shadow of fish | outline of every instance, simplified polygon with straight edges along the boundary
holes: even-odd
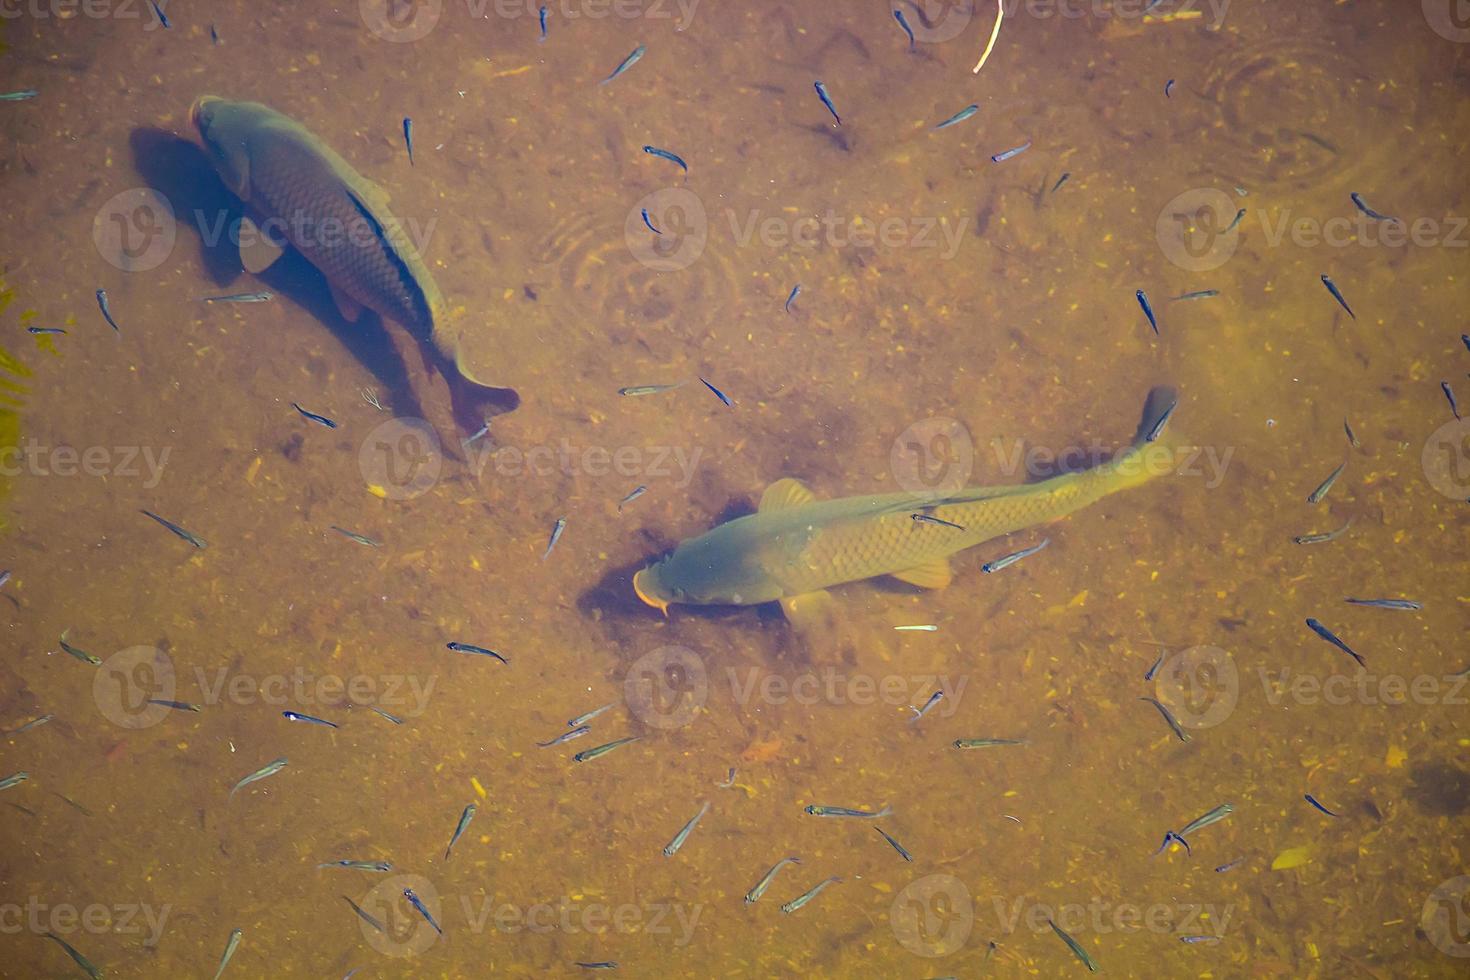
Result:
[[[323,274],[344,317],[353,322],[365,307],[402,326],[422,348],[426,360],[446,379],[460,420],[475,419],[484,401],[504,400],[506,392],[482,381],[464,364],[442,294],[402,224],[388,208],[389,196],[298,122],[260,103],[230,101],[207,95],[196,100],[189,113],[209,157],[226,186],[246,204],[246,216],[240,231],[242,265],[253,274],[268,268],[282,253],[279,242],[261,230],[275,230]]]

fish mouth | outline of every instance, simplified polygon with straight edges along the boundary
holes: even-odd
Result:
[[[667,619],[669,616],[668,609],[670,602],[658,597],[653,587],[655,583],[653,577],[654,567],[650,566],[639,571],[633,577],[633,588],[639,599],[648,605],[658,609]]]
[[[201,121],[203,112],[209,105],[223,101],[220,97],[205,95],[197,98],[192,104],[189,111],[190,124],[196,129],[202,131]]]

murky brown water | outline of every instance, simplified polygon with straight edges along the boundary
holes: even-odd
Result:
[[[3,345],[29,373],[5,516],[0,731],[55,717],[0,741],[0,775],[31,774],[0,797],[0,975],[79,976],[52,931],[111,977],[210,976],[233,928],[244,937],[224,976],[532,976],[610,960],[635,977],[1081,975],[1086,969],[1046,923],[1051,918],[1112,976],[1462,976],[1469,962],[1470,662],[1470,423],[1454,424],[1441,380],[1470,408],[1466,322],[1470,33],[1447,2],[1198,5],[1200,19],[1141,19],[1139,5],[1011,5],[989,64],[973,75],[993,14],[904,4],[914,51],[885,4],[556,2],[542,43],[533,5],[448,1],[384,21],[373,4],[168,4],[168,31],[139,3],[5,6],[0,90],[40,93],[0,107],[4,141]],[[836,589],[841,634],[802,641],[775,609],[653,612],[632,596],[629,575],[677,541],[752,508],[767,483],[796,475],[825,497],[911,488],[917,469],[975,483],[1015,483],[1127,440],[1148,386],[1164,381],[1183,393],[1171,426],[1201,448],[1185,471],[962,557],[943,592],[869,581]],[[414,402],[376,324],[346,325],[299,258],[255,278],[200,241],[231,203],[192,146],[187,107],[201,93],[264,101],[300,120],[391,194],[452,306],[464,306],[473,359],[523,400],[460,460],[417,454],[413,431],[359,395],[411,416]],[[908,863],[866,821],[809,817],[807,804],[894,808],[878,825],[913,855]],[[1154,857],[1163,834],[1225,802],[1234,814]],[[584,739],[540,749],[576,715],[612,701]],[[979,564],[1045,538],[1049,549],[993,576]],[[753,906],[741,896],[785,855],[800,856]],[[1343,597],[1411,597],[1421,611],[1350,607]],[[660,850],[706,800],[710,810],[673,858]],[[273,290],[270,303],[204,305],[199,296]],[[391,874],[317,868],[337,859],[392,861]],[[1317,618],[1367,661],[1364,668],[1310,632]],[[628,734],[642,740],[580,765],[571,755]],[[1024,737],[1027,745],[958,751],[964,737]],[[146,508],[206,540],[197,550],[140,513]],[[842,879],[795,913],[779,907],[831,875]],[[238,779],[281,756],[288,767],[229,796]],[[444,649],[453,640],[495,648],[510,664]],[[469,802],[479,811],[447,861],[443,850]],[[908,710],[941,686],[949,696],[915,725]],[[1345,458],[1348,466],[1321,504],[1305,498]],[[1144,697],[1159,698],[1191,737],[1182,743]],[[638,44],[647,54],[611,84],[597,85]],[[679,382],[663,394],[620,398],[620,386]],[[843,120],[837,128],[811,86],[821,79]],[[690,172],[641,152],[645,143],[673,150]],[[338,730],[283,720],[283,710],[331,719]],[[426,902],[442,937],[405,901],[405,887]],[[1142,288],[1159,320],[1155,337],[1133,294]],[[339,422],[330,430],[298,416],[292,402]],[[402,145],[403,117],[414,119],[414,165]],[[1331,543],[1292,543],[1352,523]],[[974,119],[930,129],[972,102]],[[105,287],[117,334],[96,309]]]

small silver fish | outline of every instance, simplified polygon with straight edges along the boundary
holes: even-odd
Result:
[[[646,493],[648,489],[646,485],[640,485],[633,490],[618,503],[617,508],[620,513],[624,506],[634,501]]]
[[[944,692],[941,690],[934,692],[926,702],[922,708],[916,708],[910,704],[909,709],[914,712],[914,716],[908,720],[908,724],[914,724],[924,717],[930,710],[944,698]]]
[[[919,625],[902,625],[893,627],[895,631],[906,631],[937,632],[939,628],[937,625],[929,624],[921,624]]]
[[[617,391],[620,396],[635,397],[671,391],[683,386],[684,382],[673,384],[641,385],[621,388]]]
[[[1136,299],[1147,318],[1154,333],[1158,336],[1159,332],[1157,320],[1155,315],[1149,303],[1146,293],[1141,288],[1136,291]]]
[[[363,545],[373,547],[381,547],[380,542],[374,540],[358,533],[350,531],[335,525],[331,525],[329,529],[335,531],[351,540]]]
[[[912,862],[913,858],[899,842],[881,828],[875,826],[875,830],[889,843],[906,862]]]
[[[780,907],[782,913],[791,914],[806,905],[828,886],[841,881],[840,877],[833,876],[824,880],[802,895]]]
[[[538,742],[536,746],[544,748],[556,746],[572,740],[588,733],[592,730],[588,725],[580,725],[545,742]]]
[[[1187,742],[1192,738],[1185,732],[1168,708],[1161,702],[1151,697],[1141,697],[1138,699],[1153,704],[1171,728],[1180,741]]]
[[[640,740],[643,736],[626,736],[578,753],[572,757],[574,761],[579,763],[592,760],[633,742]]]
[[[1317,504],[1325,497],[1344,470],[1347,464],[1346,460],[1332,471],[1322,483],[1308,495],[1307,500],[1308,504]]]
[[[30,778],[29,772],[19,771],[0,780],[0,790],[11,788]]]
[[[230,791],[229,798],[233,797],[236,792],[247,785],[276,774],[288,765],[287,757],[281,757],[267,764],[261,768],[241,779]]]
[[[445,860],[449,859],[453,847],[468,827],[478,810],[478,805],[472,802],[465,807],[457,824],[444,856]]]
[[[684,825],[669,843],[663,849],[662,853],[667,857],[672,857],[683,845],[690,834],[710,808],[710,803],[705,801],[698,812]]]
[[[717,388],[701,376],[700,380],[709,390],[717,396],[722,403],[728,407],[733,407],[733,402],[721,390]]]
[[[266,291],[257,291],[225,295],[201,297],[201,301],[208,303],[258,303],[273,300],[273,293]]]
[[[584,713],[572,719],[567,722],[568,727],[576,727],[587,723],[609,710],[616,705],[616,702],[611,702]]]
[[[1035,554],[1049,545],[1049,539],[1043,539],[1039,544],[1007,555],[993,561],[987,562],[982,565],[982,571],[986,573],[993,573],[1001,570],[1025,558]]]
[[[1331,532],[1315,533],[1293,537],[1293,542],[1299,545],[1322,543],[1336,539],[1348,530],[1353,522],[1350,517],[1347,522],[1340,528]]]
[[[213,980],[218,980],[223,973],[228,963],[237,950],[243,938],[243,933],[241,929],[235,928],[231,932]]]
[[[1029,743],[1024,739],[998,738],[959,738],[952,743],[955,749],[969,749],[990,747],[1025,745]]]
[[[752,888],[746,894],[744,900],[746,904],[752,904],[758,901],[769,887],[778,872],[788,864],[801,864],[800,858],[793,856],[783,858],[770,868]]]
[[[1343,295],[1333,280],[1326,274],[1322,274],[1320,278],[1322,282],[1334,298],[1350,316],[1350,318],[1355,319],[1355,315],[1345,299]]]
[[[181,539],[186,541],[198,549],[204,549],[207,545],[203,540],[180,526],[162,517],[147,510],[140,511],[167,529]]]
[[[950,117],[933,127],[934,132],[951,127],[972,117],[978,112],[978,105],[972,104],[962,109]]]
[[[630,54],[621,61],[611,74],[601,81],[598,85],[606,85],[624,73],[643,57],[646,51],[645,45],[639,44]]]
[[[1365,599],[1348,597],[1344,600],[1350,604],[1361,606],[1395,610],[1416,611],[1423,609],[1422,604],[1414,600],[1382,598],[1378,599]]]
[[[22,724],[18,727],[4,732],[0,732],[0,737],[12,737],[41,726],[54,719],[54,715],[47,713]]]
[[[283,717],[287,720],[295,722],[300,722],[328,728],[336,729],[340,727],[338,724],[318,717],[287,710],[282,713]]]
[[[959,524],[921,513],[915,513],[910,516],[916,522],[921,522],[950,528],[962,531],[967,529]]]
[[[542,556],[543,561],[549,556],[562,536],[566,526],[566,518],[563,517],[556,520],[545,551]]]
[[[838,114],[826,88],[822,81],[814,81],[814,88],[821,101],[833,117],[839,127],[842,123],[839,113]]]
[[[1022,153],[1031,147],[1032,143],[1030,140],[1020,145],[991,156],[993,163],[999,163],[1004,162]]]
[[[1355,206],[1363,213],[1372,219],[1384,221],[1396,221],[1400,219],[1379,213],[1367,205],[1362,196],[1357,192],[1351,192],[1350,197]]]
[[[106,321],[116,332],[120,333],[120,329],[118,325],[111,314],[107,295],[105,289],[100,288],[96,290],[96,298],[100,309]]]
[[[868,811],[843,807],[819,805],[810,805],[804,808],[806,813],[813,816],[875,819],[891,815],[892,811],[891,805],[886,805],[878,811]]]
[[[318,864],[318,869],[327,868],[340,868],[381,873],[391,872],[393,868],[392,862],[386,861],[337,860]]]

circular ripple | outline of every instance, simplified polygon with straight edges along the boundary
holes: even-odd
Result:
[[[1212,170],[1240,185],[1255,188],[1278,184],[1348,183],[1354,175],[1366,172],[1385,173],[1396,151],[1389,136],[1407,123],[1403,106],[1391,106],[1359,66],[1325,41],[1307,37],[1287,37],[1255,43],[1217,57],[1204,81],[1204,96],[1214,105],[1215,119],[1209,137]],[[1366,145],[1353,140],[1353,133],[1381,134]]]
[[[596,213],[585,212],[559,223],[531,254],[534,261],[549,271],[549,276],[576,306],[595,317],[612,333],[622,328],[632,331],[665,328],[693,334],[731,316],[740,297],[739,276],[728,243],[715,223],[723,220],[712,213],[697,256],[684,265],[687,255],[681,253],[679,261],[649,262],[647,250],[629,244],[634,233],[625,210]],[[642,226],[641,207],[634,208],[638,226]],[[642,233],[653,239],[654,233],[642,227]],[[651,216],[658,227],[660,217]]]

